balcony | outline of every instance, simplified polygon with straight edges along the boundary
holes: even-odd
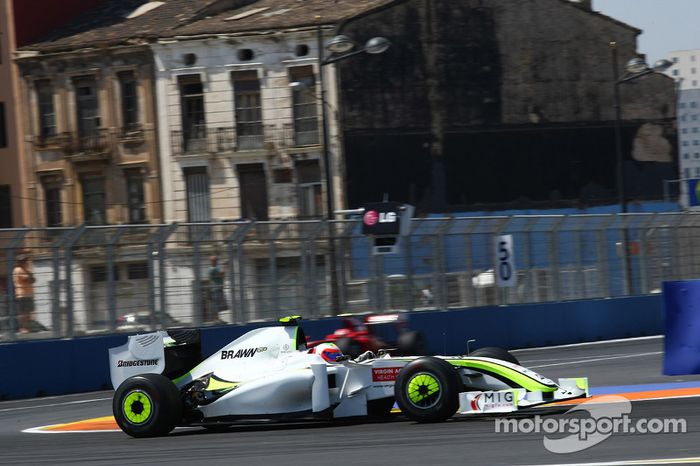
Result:
[[[173,155],[190,155],[229,152],[263,150],[268,150],[268,143],[273,142],[274,138],[272,132],[268,131],[269,127],[264,128],[243,128],[247,134],[237,134],[236,128],[214,128],[198,127],[195,131],[184,132],[179,130],[171,131],[171,143]]]
[[[231,152],[260,151],[268,151],[275,147],[282,147],[295,150],[320,146],[320,133],[317,120],[313,120],[313,124],[301,125],[290,123],[282,125],[247,126],[239,124],[238,128],[228,127],[213,128],[199,127],[187,133],[180,130],[171,131],[171,147],[173,156],[213,154]]]
[[[304,148],[310,146],[318,146],[322,143],[320,142],[321,134],[318,125],[318,123],[315,119],[314,121],[302,122],[307,124],[298,124],[288,123],[284,125],[284,146],[288,148]]]
[[[124,144],[139,144],[145,142],[145,131],[140,123],[131,123],[119,128],[118,137],[120,142]]]
[[[62,150],[63,139],[62,135],[54,134],[43,134],[35,137],[34,142],[34,146],[36,150]]]
[[[109,158],[111,151],[111,146],[108,128],[101,128],[91,133],[83,135],[76,133],[62,133],[59,137],[61,150],[64,152],[65,156],[75,161],[80,161],[103,160]]]

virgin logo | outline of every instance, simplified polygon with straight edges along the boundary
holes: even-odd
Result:
[[[363,219],[364,224],[370,226],[374,225],[378,222],[379,216],[377,212],[373,210],[370,210],[364,214]]]

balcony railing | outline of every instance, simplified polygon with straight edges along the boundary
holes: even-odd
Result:
[[[145,138],[145,131],[140,123],[131,123],[119,128],[118,136],[121,142],[134,142],[143,141]]]
[[[316,146],[320,145],[320,138],[321,134],[318,127],[314,127],[311,125],[303,125],[304,127],[295,126],[293,123],[288,123],[284,125],[284,143],[285,147],[296,148],[310,146]]]
[[[208,153],[215,153],[266,149],[266,143],[274,141],[274,135],[265,131],[255,134],[255,127],[244,128],[247,134],[238,134],[235,128],[229,127],[210,128],[198,127],[196,131],[185,132],[177,130],[171,132],[172,155],[190,155]],[[263,126],[258,129],[263,130]]]
[[[226,127],[212,128],[198,127],[196,131],[184,132],[180,130],[171,131],[171,142],[172,154],[176,156],[181,155],[214,154],[218,153],[261,150],[268,150],[272,147],[299,148],[311,146],[319,146],[321,137],[319,129],[314,127],[304,128],[295,127],[293,123],[288,123],[283,125],[277,125]]]
[[[60,145],[63,151],[67,156],[86,155],[102,155],[107,154],[110,150],[110,138],[108,128],[101,128],[88,134],[81,135],[77,133],[62,133],[60,137]]]
[[[35,137],[34,142],[34,146],[38,149],[54,149],[57,147],[61,147],[63,143],[63,136],[55,133],[51,133],[49,134],[41,134]]]

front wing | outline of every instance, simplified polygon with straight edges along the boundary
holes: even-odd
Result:
[[[517,411],[521,409],[541,405],[547,403],[589,397],[588,378],[563,378],[558,381],[559,388],[555,392],[528,391],[524,389],[511,389],[491,391],[476,391],[460,392],[459,397],[459,405],[458,414],[507,413]]]

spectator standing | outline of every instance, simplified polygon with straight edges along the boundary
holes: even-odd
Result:
[[[423,305],[425,306],[429,306],[433,304],[434,300],[433,294],[430,285],[425,286],[421,291],[421,300]]]
[[[30,329],[29,327],[34,309],[34,292],[33,285],[36,281],[29,262],[29,258],[25,255],[19,255],[17,261],[17,263],[13,270],[13,283],[16,301],[18,305],[18,310],[19,332],[23,334],[29,333]]]

